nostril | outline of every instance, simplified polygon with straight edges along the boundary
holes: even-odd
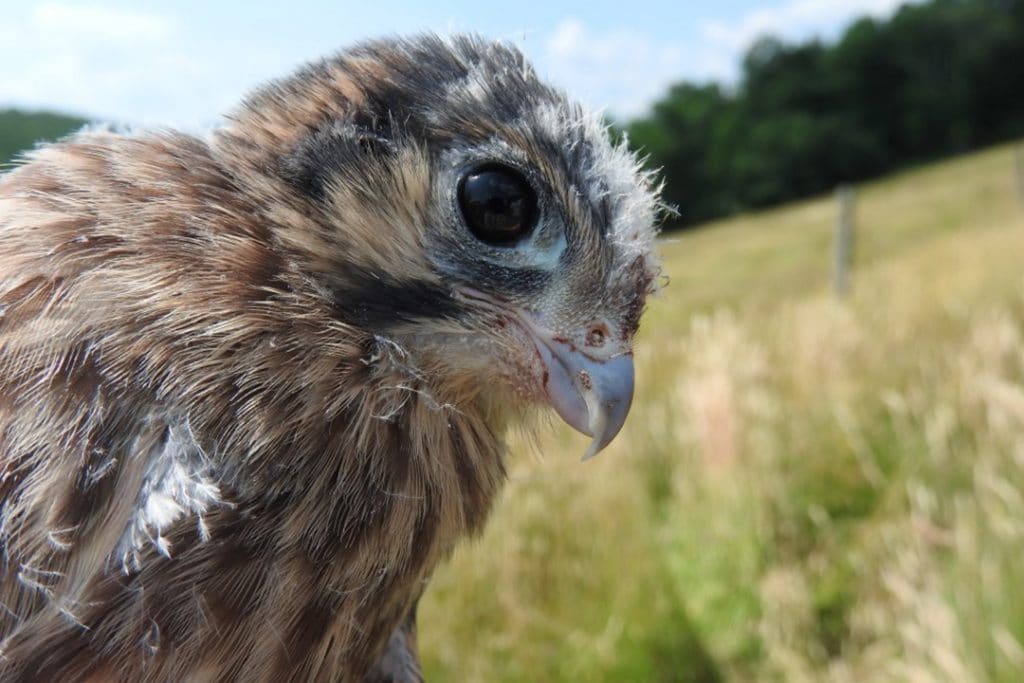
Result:
[[[586,336],[586,345],[590,347],[599,347],[603,346],[608,336],[608,332],[607,327],[602,324],[598,324],[591,327]]]

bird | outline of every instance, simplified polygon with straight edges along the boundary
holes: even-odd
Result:
[[[422,34],[361,42],[256,89],[206,133],[92,127],[30,152],[0,179],[0,677],[5,681],[416,681],[422,678],[416,648],[416,605],[435,569],[461,540],[480,532],[506,476],[506,432],[551,410],[591,440],[588,457],[605,447],[623,427],[634,393],[633,343],[647,299],[658,287],[658,180],[623,140],[614,141],[603,119],[540,78],[518,47],[474,35]]]

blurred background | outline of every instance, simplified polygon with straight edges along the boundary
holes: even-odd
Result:
[[[663,172],[666,200],[680,211],[666,222],[662,248],[669,285],[650,306],[637,348],[639,394],[623,434],[602,456],[581,466],[584,439],[552,424],[538,440],[517,439],[511,480],[483,537],[463,546],[438,573],[421,606],[421,650],[428,678],[437,681],[1024,681],[1024,195],[1024,0],[720,0],[714,3],[592,1],[587,4],[446,2],[197,2],[95,2],[0,2],[0,164],[42,140],[58,138],[90,121],[204,131],[252,86],[362,38],[415,31],[474,31],[518,44],[545,76],[605,112],[610,124]]]

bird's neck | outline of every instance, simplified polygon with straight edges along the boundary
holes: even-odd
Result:
[[[340,383],[327,372],[307,387],[307,397],[320,396],[326,402],[320,406],[294,401],[278,405],[277,426],[267,424],[265,433],[250,436],[251,446],[265,444],[263,452],[252,453],[234,478],[241,487],[239,504],[277,529],[271,534],[287,547],[287,558],[300,557],[308,582],[281,594],[282,609],[293,609],[297,591],[330,615],[315,642],[335,644],[331,652],[311,643],[308,656],[345,667],[373,663],[395,627],[407,618],[436,565],[447,556],[460,538],[480,530],[505,477],[498,427],[481,397],[455,384],[438,383],[383,353],[360,358],[346,382]],[[290,433],[280,425],[304,424],[304,433]],[[308,422],[312,410],[322,414],[319,424]],[[330,392],[348,394],[337,399]]]

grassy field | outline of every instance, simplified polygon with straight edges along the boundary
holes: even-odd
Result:
[[[843,305],[833,300],[828,286],[835,201],[829,196],[667,239],[662,252],[671,283],[650,308],[637,350],[638,395],[625,431],[601,457],[581,465],[585,439],[553,425],[536,444],[519,441],[509,484],[483,538],[465,546],[438,572],[421,606],[421,648],[428,678],[439,681],[1019,681],[1024,665],[1024,211],[1014,195],[1012,149],[1005,147],[909,172],[858,188],[858,228],[853,297]]]

